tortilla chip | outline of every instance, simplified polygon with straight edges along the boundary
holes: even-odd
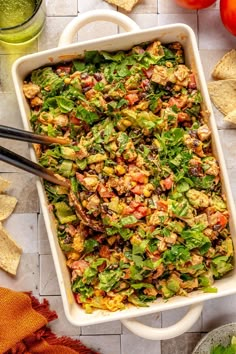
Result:
[[[208,83],[208,90],[212,101],[218,110],[225,115],[229,114],[231,112],[236,109],[236,80],[231,79],[229,80],[220,80]]]
[[[224,120],[230,123],[236,124],[236,109],[232,111],[224,117]]]
[[[222,58],[215,66],[212,73],[212,77],[217,80],[231,79],[235,79],[236,77],[236,49],[232,49],[232,50],[226,53]]]
[[[115,5],[122,8],[127,11],[128,11],[128,12],[132,10],[135,5],[136,5],[139,0],[105,0],[109,3],[113,5]]]
[[[5,179],[0,176],[0,193],[4,192],[9,186],[10,186],[11,182]]]
[[[13,275],[16,275],[17,270],[22,252],[22,250],[3,227],[1,223],[0,224],[0,268],[1,268],[5,271]]]
[[[15,197],[3,194],[0,194],[0,221],[2,221],[8,218],[12,213],[17,203],[17,199]]]

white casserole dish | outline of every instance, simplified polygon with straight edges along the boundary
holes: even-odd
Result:
[[[236,217],[233,200],[217,129],[198,52],[195,36],[191,28],[183,24],[175,24],[161,27],[142,30],[128,17],[114,11],[95,10],[81,15],[70,23],[64,30],[57,48],[21,57],[13,65],[12,72],[17,98],[25,130],[31,130],[29,122],[30,110],[22,90],[22,85],[25,78],[31,71],[44,65],[55,63],[64,60],[70,60],[87,50],[105,50],[109,51],[126,50],[140,43],[157,39],[164,43],[179,41],[184,46],[186,63],[193,70],[196,75],[198,86],[202,93],[204,100],[204,105],[210,113],[209,123],[213,137],[213,151],[219,162],[221,169],[223,187],[227,198],[230,215],[230,227],[232,235],[236,235]],[[117,320],[121,320],[124,325],[135,334],[147,339],[156,340],[172,338],[186,332],[197,320],[201,313],[204,301],[236,293],[236,268],[222,279],[215,282],[215,286],[219,289],[217,293],[205,293],[198,291],[193,292],[187,297],[174,297],[167,301],[157,300],[147,308],[139,308],[133,307],[115,313],[99,310],[91,314],[86,314],[75,301],[71,290],[70,277],[64,260],[64,256],[59,246],[52,217],[48,211],[46,197],[42,183],[38,179],[37,186],[40,200],[57,275],[63,302],[64,310],[67,318],[73,325],[82,326]],[[105,38],[87,41],[82,43],[71,44],[74,34],[84,25],[95,20],[108,20],[121,25],[128,33],[110,36]],[[181,321],[168,328],[151,328],[136,321],[133,317],[174,309],[183,306],[190,306],[189,311]],[[31,158],[36,161],[34,151],[31,147]]]

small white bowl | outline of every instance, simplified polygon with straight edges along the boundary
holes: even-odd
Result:
[[[230,344],[232,336],[236,336],[236,323],[231,323],[218,327],[210,332],[204,336],[202,340],[198,343],[194,350],[192,354],[210,354],[211,350],[216,346],[222,344],[220,345],[226,346]]]

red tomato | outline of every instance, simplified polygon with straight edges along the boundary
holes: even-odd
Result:
[[[222,227],[220,228],[224,228],[227,224],[228,220],[226,216],[223,214],[219,212],[216,212],[217,216],[217,224],[218,224]]]
[[[185,8],[194,10],[197,9],[201,9],[206,8],[210,6],[216,2],[216,0],[175,0],[176,3],[180,6]],[[235,0],[231,0],[233,1]]]
[[[222,21],[226,29],[230,32],[235,36],[236,36],[236,1],[234,0],[221,0],[220,3],[220,12]]]
[[[97,188],[97,190],[99,194],[102,198],[111,198],[115,196],[115,194],[110,190],[108,189],[110,188],[107,188],[101,183],[100,182]]]
[[[144,185],[136,185],[135,187],[130,190],[135,194],[140,195],[144,194],[143,193]]]
[[[195,76],[193,73],[189,75],[189,81],[188,88],[192,89],[196,89],[197,88]]]
[[[167,177],[167,178],[161,181],[161,185],[165,187],[164,188],[167,190],[170,190],[171,189],[173,185],[173,181],[171,177]]]
[[[81,120],[77,118],[74,116],[72,116],[70,120],[71,125],[72,124],[79,125],[81,124]]]
[[[129,105],[132,105],[138,101],[139,99],[138,95],[136,93],[133,93],[126,95],[125,98],[127,101],[128,99]]]
[[[110,252],[111,254],[109,247],[106,245],[102,245],[99,251],[99,253],[100,257],[105,258],[109,258],[110,256]]]
[[[140,172],[137,172],[133,173],[132,177],[131,177],[133,181],[137,182],[141,184],[149,183],[148,182],[148,178],[144,173]]]

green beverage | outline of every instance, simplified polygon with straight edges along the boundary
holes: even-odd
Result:
[[[5,28],[12,27],[20,25],[29,19],[33,14],[36,7],[36,1],[34,0],[20,0],[16,1],[14,0],[10,0],[6,1],[0,0],[0,26],[1,28]]]
[[[0,0],[0,40],[5,42],[17,44],[18,43],[22,43],[30,40],[34,38],[39,34],[43,27],[45,20],[45,11],[44,0]]]

